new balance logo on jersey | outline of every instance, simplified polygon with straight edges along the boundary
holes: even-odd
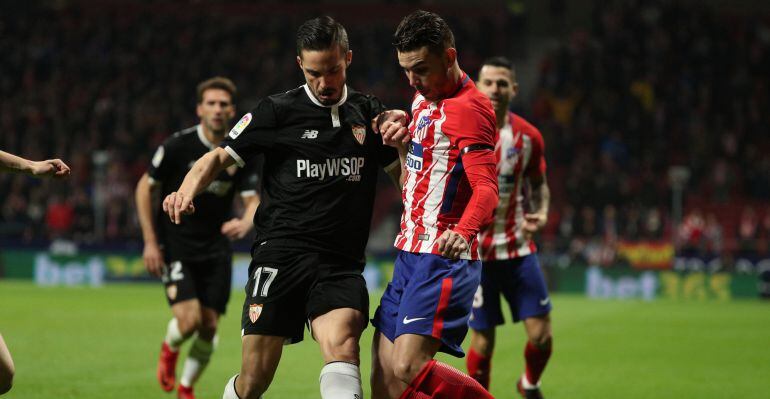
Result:
[[[318,178],[318,180],[322,180],[327,177],[342,176],[349,176],[348,181],[360,181],[360,173],[365,163],[365,157],[352,157],[348,158],[341,158],[327,159],[322,163],[313,163],[309,160],[297,160],[297,177],[314,178]]]
[[[316,139],[318,135],[319,132],[316,130],[305,130],[302,136],[301,135],[301,139]]]

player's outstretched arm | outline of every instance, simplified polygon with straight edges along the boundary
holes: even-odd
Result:
[[[170,218],[173,223],[177,224],[181,223],[181,216],[185,214],[190,214],[194,212],[193,198],[207,187],[216,177],[219,173],[231,165],[235,164],[235,160],[222,148],[216,148],[203,156],[194,163],[191,169],[185,177],[182,184],[177,191],[170,194],[163,200],[163,210]]]
[[[522,226],[524,237],[527,240],[531,239],[534,234],[545,226],[547,222],[550,203],[550,191],[545,174],[541,174],[528,179],[530,187],[530,200],[532,212],[524,215],[524,222]]]
[[[135,199],[138,219],[141,227],[144,244],[143,257],[146,268],[150,274],[160,278],[162,269],[164,264],[163,255],[158,243],[152,215],[152,196],[154,187],[150,182],[149,174],[145,173],[138,182],[135,191]]]
[[[221,232],[230,239],[233,240],[241,239],[249,233],[254,226],[253,221],[256,211],[260,203],[260,195],[256,194],[242,197],[244,202],[244,210],[243,215],[239,218],[234,218],[224,223],[221,228]]]
[[[64,162],[59,159],[53,159],[41,161],[31,161],[0,150],[0,170],[5,171],[24,173],[34,176],[41,177],[55,177],[59,178],[69,176],[70,172],[70,168]]]

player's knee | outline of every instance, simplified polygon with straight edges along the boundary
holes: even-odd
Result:
[[[190,315],[190,316],[179,318],[177,319],[180,332],[183,336],[187,337],[196,332],[201,328],[202,322],[200,316],[196,315]]]
[[[410,384],[421,370],[422,365],[416,363],[410,359],[396,359],[394,363],[394,367],[393,372],[394,376],[399,380],[407,384]]]
[[[536,333],[530,336],[530,342],[535,346],[539,348],[544,348],[550,346],[552,339],[552,335],[550,329],[544,328]]]
[[[479,330],[474,332],[471,341],[472,348],[475,352],[484,356],[491,356],[494,350],[495,344],[495,339],[494,330]]]
[[[213,340],[216,334],[217,330],[217,322],[209,320],[202,322],[197,330],[198,336],[202,339],[209,341]]]

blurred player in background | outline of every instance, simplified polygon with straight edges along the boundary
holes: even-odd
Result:
[[[64,162],[59,159],[54,159],[42,161],[33,161],[25,159],[0,150],[0,171],[7,171],[11,172],[24,173],[37,177],[49,177],[62,178],[70,175],[70,169]],[[11,389],[13,378],[15,371],[13,360],[5,342],[0,333],[0,395],[7,392]]]
[[[218,319],[225,312],[231,291],[232,249],[228,239],[243,238],[253,227],[253,217],[259,203],[256,187],[257,177],[253,165],[244,169],[233,167],[221,171],[202,188],[203,193],[198,199],[198,212],[178,224],[171,223],[167,217],[153,218],[161,204],[153,202],[153,191],[158,190],[163,198],[179,186],[193,163],[204,154],[217,147],[229,129],[229,122],[235,115],[236,86],[228,78],[216,77],[200,83],[197,89],[197,113],[201,123],[176,133],[166,140],[156,151],[148,170],[139,181],[136,188],[136,204],[144,241],[143,256],[146,268],[152,275],[161,277],[173,315],[168,325],[158,364],[157,377],[163,390],[172,392],[176,383],[176,363],[181,345],[189,338],[194,336],[183,370],[178,390],[178,398],[193,398],[193,386],[207,365],[215,348]],[[230,218],[236,191],[240,193],[244,203],[244,211],[241,218]]]
[[[541,375],[551,354],[550,300],[538,260],[532,236],[546,224],[550,199],[550,191],[547,183],[544,141],[539,130],[522,118],[509,111],[509,105],[519,88],[511,61],[501,57],[485,60],[479,72],[477,86],[492,102],[496,115],[498,134],[495,150],[497,161],[499,200],[492,223],[486,226],[479,234],[483,264],[481,283],[475,296],[470,324],[472,331],[467,363],[469,374],[489,389],[491,361],[495,343],[495,327],[504,323],[500,298],[502,293],[510,307],[514,322],[523,321],[528,338],[524,351],[526,370],[517,383],[517,389],[524,398],[542,398],[539,388]]]
[[[309,324],[313,338],[318,342],[325,362],[319,379],[321,398],[363,398],[359,366],[359,338],[367,323],[369,303],[365,280],[362,275],[379,169],[383,168],[397,181],[401,173],[397,151],[383,144],[371,127],[372,120],[386,109],[377,98],[354,91],[346,85],[346,72],[352,60],[347,34],[343,26],[328,16],[304,22],[297,32],[297,62],[305,77],[306,84],[292,90],[264,98],[237,123],[221,146],[198,160],[177,191],[164,199],[164,209],[176,223],[186,220],[182,215],[195,211],[193,200],[217,173],[256,154],[264,154],[263,190],[265,201],[256,218],[257,237],[253,248],[242,318],[242,363],[240,373],[229,380],[222,397],[226,399],[257,399],[268,389],[280,360],[284,345],[303,341],[305,323]],[[391,111],[382,119],[382,123],[407,117],[403,111]]]
[[[489,219],[498,201],[494,153],[495,117],[489,99],[477,90],[473,82],[459,67],[453,34],[444,20],[432,13],[419,10],[402,19],[393,37],[399,63],[417,92],[412,102],[412,120],[407,129],[393,129],[385,122],[381,128],[384,141],[398,149],[407,170],[401,194],[404,204],[400,233],[394,245],[401,250],[396,260],[394,273],[372,321],[376,329],[373,345],[372,391],[375,398],[490,398],[490,394],[470,376],[432,359],[439,350],[461,358],[464,354],[460,345],[467,332],[473,296],[480,281],[481,266],[476,236],[483,222]]]

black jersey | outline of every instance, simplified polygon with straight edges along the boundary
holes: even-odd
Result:
[[[195,213],[183,217],[179,225],[172,223],[169,218],[161,212],[156,220],[156,227],[159,238],[164,247],[164,255],[171,260],[196,260],[231,252],[229,241],[221,232],[221,225],[231,217],[234,194],[238,190],[242,196],[256,195],[257,177],[254,163],[250,161],[248,167],[241,169],[233,167],[224,171],[200,194],[194,198]],[[192,165],[207,152],[216,147],[208,141],[199,125],[176,133],[166,140],[156,151],[148,171],[151,184],[161,183],[161,199],[165,197],[179,188]]]
[[[236,124],[221,145],[240,165],[257,153],[264,154],[262,177],[262,202],[255,218],[257,243],[271,240],[291,243],[289,247],[337,255],[356,262],[363,261],[368,236],[379,167],[390,169],[399,166],[397,150],[383,144],[380,136],[371,130],[371,120],[385,108],[376,97],[344,88],[341,100],[335,105],[325,106],[318,102],[307,86],[303,85],[297,89],[264,98]]]

